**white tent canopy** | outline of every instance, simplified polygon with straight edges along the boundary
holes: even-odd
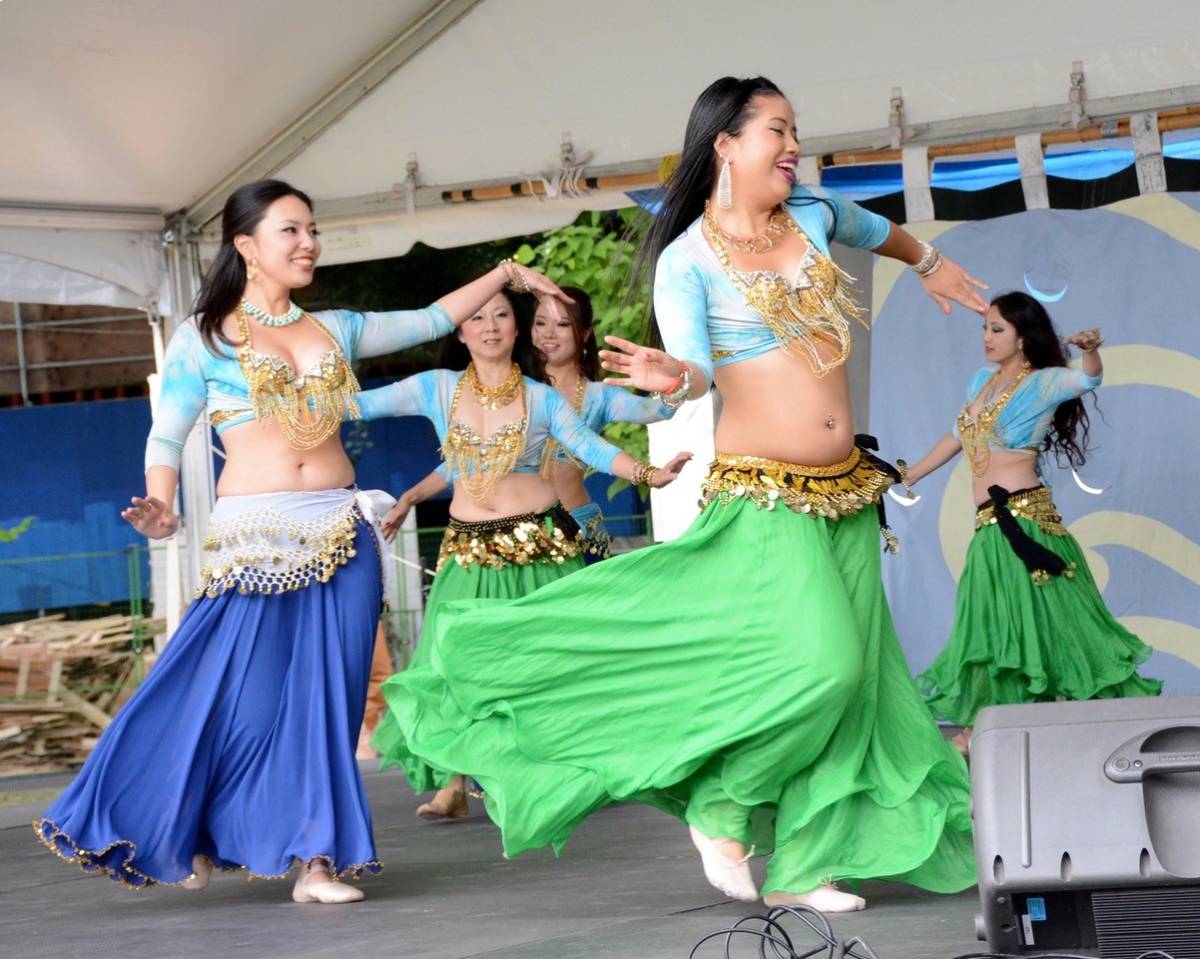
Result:
[[[1083,62],[1088,110],[1094,117],[1199,101],[1200,14],[1193,0],[1167,0],[1147,10],[1116,0],[1011,1],[997,8],[922,0],[900,5],[859,0],[837,5],[797,4],[792,0],[732,4],[724,0],[613,0],[603,5],[541,0],[354,0],[335,8],[315,0],[210,0],[202,5],[143,0],[28,0],[0,3],[0,130],[0,252],[58,268],[25,271],[17,260],[0,263],[0,298],[97,301],[97,282],[113,287],[105,302],[153,301],[168,287],[145,274],[153,260],[147,222],[155,232],[177,210],[196,228],[210,224],[234,184],[279,174],[314,194],[327,232],[329,263],[402,254],[417,240],[444,247],[570,222],[580,209],[626,203],[619,189],[578,197],[444,204],[440,192],[449,186],[507,183],[558,170],[564,132],[590,173],[648,171],[678,147],[688,108],[699,90],[718,73],[767,74],[789,93],[798,111],[801,136],[812,152],[885,145],[893,87],[902,89],[906,123],[918,141],[1064,124],[1073,62]],[[403,189],[410,157],[417,161],[417,189],[411,196]]]

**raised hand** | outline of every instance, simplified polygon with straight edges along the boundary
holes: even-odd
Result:
[[[1064,340],[1064,345],[1073,345],[1085,352],[1091,352],[1099,348],[1103,342],[1103,338],[1098,327],[1093,329],[1078,332]]]
[[[640,345],[616,336],[605,336],[605,342],[615,349],[603,349],[598,352],[602,367],[608,371],[623,375],[604,378],[604,382],[625,386],[631,386],[650,392],[668,392],[677,387],[684,365],[664,351]]]
[[[955,262],[943,256],[941,264],[933,273],[920,279],[924,289],[948,316],[951,311],[952,301],[982,315],[987,315],[988,305],[975,290],[988,290],[987,285],[967,272]]]
[[[151,539],[162,539],[172,536],[179,528],[179,517],[170,510],[165,503],[155,497],[149,496],[144,498],[132,497],[131,501],[133,505],[121,512],[122,518],[128,522],[141,534]]]
[[[508,263],[506,269],[517,292],[527,292],[532,294],[536,297],[551,297],[557,299],[566,304],[574,304],[573,300],[562,291],[556,284],[543,274],[529,267],[514,263]],[[524,289],[519,288],[524,285]]]

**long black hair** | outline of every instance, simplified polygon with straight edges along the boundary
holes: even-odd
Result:
[[[678,165],[665,183],[661,204],[639,248],[633,267],[632,289],[644,278],[652,292],[657,261],[663,250],[701,214],[713,188],[717,159],[714,142],[722,132],[736,138],[755,112],[754,99],[761,96],[784,96],[778,86],[766,77],[738,78],[727,76],[712,82],[696,100],[689,115]],[[651,301],[647,337],[654,346],[662,345]],[[806,205],[816,202],[826,203],[836,219],[836,211],[828,201],[819,197],[798,197],[787,201],[793,205]]]
[[[532,336],[532,297],[527,294],[518,295],[508,291],[502,291],[499,295],[503,296],[511,306],[516,323],[516,338],[513,349],[512,358],[524,375],[540,382],[547,382],[545,367],[545,356],[534,346]],[[470,351],[455,331],[442,339],[439,350],[438,368],[463,371],[471,361]]]
[[[217,353],[217,342],[233,345],[222,329],[223,320],[239,305],[247,280],[245,262],[234,246],[234,240],[238,235],[252,235],[271,204],[284,197],[295,196],[312,209],[313,205],[308,195],[283,181],[270,179],[254,182],[241,186],[228,197],[223,208],[221,245],[200,287],[192,311],[203,339],[210,350]]]
[[[1032,296],[1020,291],[1013,291],[996,296],[991,302],[1006,321],[1014,327],[1022,342],[1022,352],[1033,369],[1068,366],[1068,355],[1043,304]],[[1061,403],[1055,410],[1051,427],[1046,437],[1043,448],[1045,452],[1053,452],[1060,467],[1064,459],[1072,467],[1081,467],[1085,462],[1090,427],[1088,414],[1080,397]]]

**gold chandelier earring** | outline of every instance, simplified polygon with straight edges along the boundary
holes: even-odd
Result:
[[[723,162],[718,179],[717,190],[717,206],[722,209],[730,209],[733,205],[730,160],[726,157],[722,157]]]
[[[260,270],[256,258],[253,258],[247,262],[245,267],[246,277],[248,281],[256,281],[260,274]]]

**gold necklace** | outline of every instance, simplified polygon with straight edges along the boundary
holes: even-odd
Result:
[[[969,405],[963,408],[958,417],[959,438],[964,452],[971,464],[973,474],[981,479],[986,473],[990,464],[990,450],[989,441],[995,437],[995,423],[1020,384],[1031,372],[1030,367],[1024,367],[991,404],[986,403],[987,387],[984,392],[985,402],[974,417],[969,412]],[[993,385],[1000,374],[998,370],[987,386]]]
[[[774,247],[778,238],[787,233],[787,222],[790,218],[778,206],[772,213],[767,226],[763,232],[750,237],[744,237],[727,232],[718,223],[712,211],[710,201],[705,201],[704,222],[711,235],[717,236],[722,243],[738,252],[748,254],[759,254],[766,253]]]
[[[477,402],[482,409],[494,411],[502,409],[514,401],[522,384],[522,371],[516,363],[512,363],[509,375],[503,383],[496,387],[485,387],[479,380],[475,365],[473,361],[467,367],[463,378],[470,387]]]

